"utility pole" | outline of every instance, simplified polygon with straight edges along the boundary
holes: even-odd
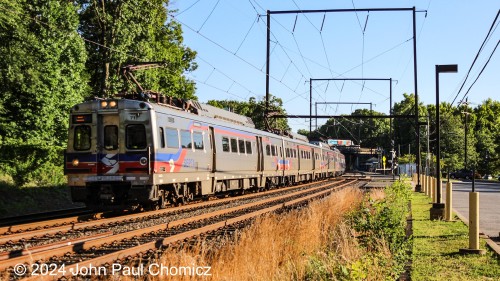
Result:
[[[464,132],[465,130],[464,143],[464,170],[467,171],[468,162],[467,159],[467,144],[468,126],[468,117],[470,114],[468,111],[468,98],[465,99],[467,100],[463,103],[462,103],[465,107],[464,111],[461,113],[465,115],[465,125]]]
[[[426,175],[428,176],[430,173],[429,167],[430,165],[430,143],[429,139],[430,133],[430,119],[428,114],[427,117],[427,149],[426,166]],[[438,127],[437,130],[439,129]]]

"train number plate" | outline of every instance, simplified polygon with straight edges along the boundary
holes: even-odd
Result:
[[[96,181],[123,181],[124,179],[124,177],[122,176],[89,176],[88,178],[87,176],[87,181],[91,181],[89,182]]]

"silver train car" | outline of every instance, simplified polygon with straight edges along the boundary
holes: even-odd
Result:
[[[179,106],[166,102],[158,103],[129,99],[99,99],[75,105],[71,110],[69,134],[64,166],[73,202],[83,202],[91,208],[141,206],[155,209],[165,207],[167,203],[178,204],[198,198],[228,193],[242,193],[246,191],[290,185],[300,182],[338,176],[345,172],[345,157],[337,150],[333,150],[324,144],[310,144],[304,136],[282,136],[268,132],[257,130],[250,118],[194,101],[190,101]]]

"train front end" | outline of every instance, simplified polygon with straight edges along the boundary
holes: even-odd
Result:
[[[88,101],[74,106],[71,111],[68,144],[65,156],[64,170],[68,178],[68,184],[71,189],[71,194],[73,202],[83,202],[92,209],[110,209],[117,207],[131,206],[144,204],[156,197],[152,185],[152,177],[151,164],[153,160],[153,135],[152,124],[154,117],[153,110],[149,103],[135,100],[117,99]]]

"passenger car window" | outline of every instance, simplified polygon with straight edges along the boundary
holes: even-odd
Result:
[[[239,148],[240,155],[241,154],[245,154],[245,144],[244,140],[238,140]]]
[[[91,145],[91,130],[90,126],[86,125],[80,125],[82,126],[77,126],[75,127],[74,136],[74,144],[73,146],[75,150],[86,150],[90,149]]]
[[[246,141],[246,153],[248,154],[252,154],[252,143],[250,141]]]
[[[159,133],[158,131],[160,146],[162,148],[166,147],[165,146],[165,142],[164,131],[163,127],[159,127]]]
[[[276,156],[277,155],[276,150],[276,146],[274,145],[271,146],[272,152],[272,156]]]
[[[191,133],[190,131],[185,130],[181,130],[181,144],[182,148],[192,148]]]
[[[126,148],[131,149],[142,149],[146,148],[147,145],[146,136],[145,126],[142,124],[131,124],[126,126]]]
[[[229,140],[227,137],[223,137],[222,140],[222,147],[224,152],[228,152],[230,151]]]
[[[204,148],[203,141],[203,134],[200,132],[193,132],[193,140],[195,149],[202,149]]]
[[[270,156],[270,145],[266,145],[266,155],[269,156]]]
[[[178,133],[177,129],[167,128],[166,129],[166,133],[167,147],[170,148],[178,148],[179,146],[179,142]]]
[[[231,152],[236,153],[238,152],[237,140],[233,138],[231,138]]]

